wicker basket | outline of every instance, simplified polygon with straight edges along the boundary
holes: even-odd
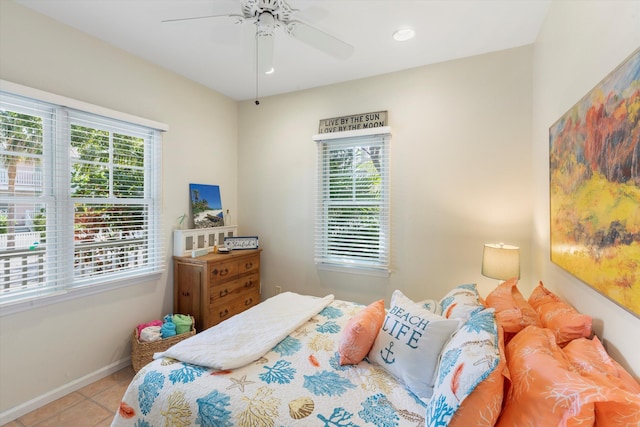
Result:
[[[144,366],[152,361],[154,353],[165,351],[172,346],[177,343],[196,334],[194,317],[191,315],[192,323],[191,331],[185,333],[156,341],[148,342],[140,342],[137,336],[137,329],[134,328],[132,336],[132,341],[131,360],[133,368],[136,373]]]

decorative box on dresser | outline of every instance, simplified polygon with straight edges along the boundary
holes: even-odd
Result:
[[[197,333],[223,321],[259,303],[260,299],[260,249],[255,250],[235,250],[227,254],[213,253],[194,258],[190,257],[174,256],[174,313],[189,314],[194,317]]]

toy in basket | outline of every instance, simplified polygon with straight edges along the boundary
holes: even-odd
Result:
[[[196,334],[194,316],[189,316],[191,319],[191,327],[189,331],[184,333],[153,341],[140,341],[138,328],[134,328],[132,336],[131,360],[133,368],[136,373],[144,366],[152,361],[154,353],[166,351],[170,347],[179,342]]]

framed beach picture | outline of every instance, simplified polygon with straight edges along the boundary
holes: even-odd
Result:
[[[640,317],[640,48],[612,72],[549,128],[550,153],[550,205],[551,257],[552,261],[636,316]]]
[[[224,218],[219,186],[215,185],[199,184],[189,184],[190,195],[192,215],[194,223],[194,228],[204,228],[224,226]]]

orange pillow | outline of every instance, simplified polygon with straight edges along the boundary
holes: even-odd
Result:
[[[538,286],[533,290],[529,297],[528,301],[531,306],[537,311],[539,307],[543,304],[548,302],[561,301],[561,299],[550,291],[544,287],[544,286],[541,280]]]
[[[600,396],[598,388],[595,384],[581,377],[574,369],[560,348],[556,345],[554,337],[550,330],[530,325],[514,336],[506,347],[507,364],[511,378],[511,387],[506,395],[504,406],[496,427],[530,426],[543,427],[572,426],[582,425],[587,426],[593,425],[595,418],[594,400]]]
[[[531,305],[536,307],[536,310],[544,327],[552,330],[556,338],[556,343],[562,347],[572,340],[583,337],[590,337],[592,328],[592,318],[579,312],[550,291],[540,282],[529,297],[529,301]]]
[[[503,327],[505,332],[510,333],[517,333],[525,327],[531,325],[538,326],[542,326],[536,312],[530,304],[524,298],[517,287],[518,282],[517,278],[512,278],[498,285],[486,298],[486,306],[495,309],[496,319]]]
[[[371,304],[350,319],[345,326],[340,339],[338,351],[340,355],[340,365],[351,364],[356,364],[362,361],[371,348],[375,340],[382,325],[385,315],[384,300],[381,299]]]
[[[609,355],[596,335],[593,339],[582,338],[574,340],[564,347],[563,351],[574,366],[581,375],[589,377],[605,377],[617,387],[628,391],[640,395],[640,384],[620,365],[613,359]]]
[[[598,427],[611,426],[621,426],[640,425],[640,386],[627,371],[608,355],[598,338],[596,336],[591,340],[584,338],[576,339],[567,344],[563,351],[576,370],[584,377],[599,385],[608,396],[607,401],[595,402],[595,420]]]

